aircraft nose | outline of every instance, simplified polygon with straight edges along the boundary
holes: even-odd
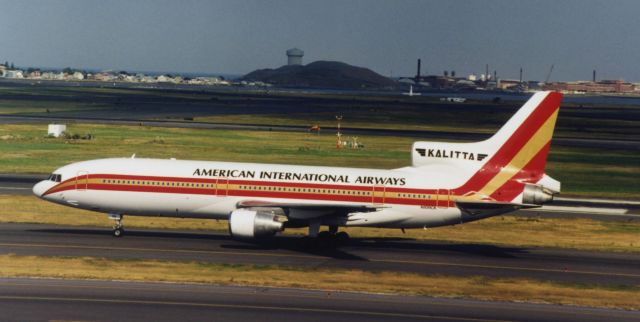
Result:
[[[42,196],[50,187],[50,185],[48,181],[44,180],[39,182],[33,186],[32,190],[35,195],[39,197],[43,197]]]

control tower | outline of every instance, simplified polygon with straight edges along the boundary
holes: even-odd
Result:
[[[302,58],[304,54],[305,53],[301,50],[297,48],[293,48],[286,51],[286,52],[288,59],[288,65],[302,65]]]

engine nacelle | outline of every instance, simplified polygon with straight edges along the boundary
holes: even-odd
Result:
[[[549,202],[553,200],[553,193],[547,189],[539,185],[529,184],[525,184],[523,195],[523,203],[526,204],[541,205]]]
[[[237,209],[230,214],[229,221],[229,231],[232,237],[239,238],[256,238],[273,236],[278,232],[283,230],[283,216],[278,214],[274,211],[258,209]]]

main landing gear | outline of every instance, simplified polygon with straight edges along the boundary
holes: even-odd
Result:
[[[323,231],[318,233],[317,239],[328,243],[331,245],[340,245],[344,244],[348,241],[350,237],[349,234],[343,231],[339,232],[333,233],[330,231]]]
[[[309,240],[312,245],[318,247],[333,247],[343,245],[347,243],[349,239],[349,234],[343,231],[338,233],[338,226],[329,226],[329,231],[319,231],[320,227],[319,224],[314,224],[312,223],[309,228]]]
[[[116,237],[120,237],[123,235],[124,231],[123,225],[122,223],[123,215],[119,214],[109,214],[109,219],[115,220],[114,221],[113,232],[113,236]]]

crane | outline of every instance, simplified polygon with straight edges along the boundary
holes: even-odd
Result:
[[[554,64],[552,64],[547,75],[545,80],[545,84],[549,82],[550,77],[554,68]]]

